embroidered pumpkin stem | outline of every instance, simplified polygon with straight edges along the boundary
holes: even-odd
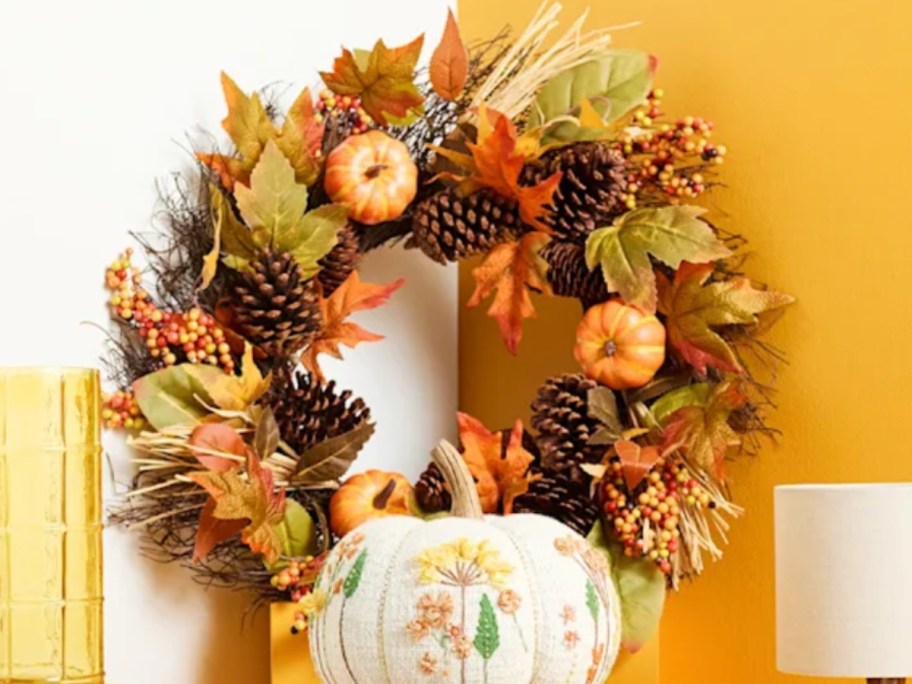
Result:
[[[432,452],[432,460],[437,465],[450,489],[452,496],[451,514],[456,517],[483,519],[483,510],[477,492],[474,479],[461,455],[454,446],[443,439]]]

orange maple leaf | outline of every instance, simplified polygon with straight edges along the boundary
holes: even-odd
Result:
[[[529,467],[535,457],[522,447],[523,425],[518,419],[510,433],[505,448],[502,432],[492,433],[477,419],[465,413],[458,413],[458,424],[461,442],[464,448],[463,458],[475,480],[483,511],[487,513],[496,513],[500,503],[504,514],[511,514],[514,499],[529,487]]]
[[[318,354],[327,354],[338,359],[343,359],[340,346],[345,345],[352,348],[361,342],[382,340],[383,336],[368,331],[356,324],[347,320],[348,316],[357,311],[377,308],[385,303],[394,291],[400,288],[406,281],[401,278],[388,284],[380,285],[362,282],[357,271],[353,271],[341,286],[336,289],[328,298],[321,297],[320,302],[323,324],[322,332],[301,355],[301,363],[322,382],[325,378],[317,360]]]
[[[498,322],[502,338],[510,352],[515,354],[522,337],[522,323],[524,319],[536,316],[529,290],[533,289],[551,295],[551,289],[547,279],[548,264],[540,254],[541,249],[550,241],[550,236],[541,232],[533,232],[525,235],[518,241],[501,244],[494,247],[481,265],[473,270],[476,283],[476,288],[468,302],[468,306],[477,306],[496,289],[495,295],[487,312]]]
[[[629,491],[633,492],[636,488],[646,477],[661,457],[661,451],[658,447],[650,445],[644,447],[630,440],[622,439],[614,443],[615,451],[621,460],[623,477]]]

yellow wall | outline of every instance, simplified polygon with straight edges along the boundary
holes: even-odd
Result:
[[[729,470],[736,498],[748,508],[747,516],[735,526],[726,558],[671,601],[662,626],[661,668],[663,684],[761,684],[808,681],[775,674],[771,487],[788,482],[912,480],[908,425],[912,411],[912,218],[912,129],[909,90],[912,59],[908,35],[912,6],[907,0],[643,0],[634,3],[593,1],[592,23],[604,25],[642,19],[644,26],[616,35],[618,43],[650,50],[660,57],[660,80],[670,112],[703,114],[718,121],[718,136],[731,150],[723,175],[730,188],[717,193],[716,205],[731,215],[727,224],[749,237],[756,254],[748,266],[751,274],[800,298],[769,339],[788,351],[791,364],[781,372],[777,425],[784,433],[780,446],[767,448],[759,459],[739,463]],[[516,415],[527,416],[527,404],[539,382],[549,374],[575,368],[570,351],[578,311],[571,302],[537,300],[540,318],[528,325],[519,358],[511,358],[500,345],[494,324],[480,310],[464,311],[460,321],[460,406],[492,424],[505,425]],[[470,37],[487,35],[505,23],[522,26],[539,0],[460,0],[462,21]],[[463,302],[471,291],[470,264],[460,273]],[[587,5],[583,0],[565,0],[566,14],[576,14]]]

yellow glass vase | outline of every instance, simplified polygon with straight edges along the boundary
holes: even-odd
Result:
[[[0,369],[0,682],[33,683],[102,684],[103,678],[102,621],[102,540],[100,398],[98,371],[87,369]]]

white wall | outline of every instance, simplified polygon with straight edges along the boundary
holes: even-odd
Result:
[[[379,36],[396,45],[427,29],[431,48],[444,24],[446,0],[256,0],[161,0],[141,2],[116,0],[3,0],[0,4],[0,144],[0,313],[0,365],[96,365],[103,335],[82,321],[105,322],[102,281],[104,267],[128,241],[127,231],[148,229],[155,207],[155,181],[186,164],[185,136],[199,126],[215,132],[224,113],[217,75],[224,68],[247,90],[280,80],[298,88],[316,84],[316,69],[329,67],[341,44],[366,48]],[[456,398],[455,272],[399,250],[370,258],[363,273],[368,280],[381,281],[404,275],[409,281],[385,309],[364,314],[359,321],[389,339],[348,352],[345,364],[327,364],[329,374],[366,397],[379,424],[359,466],[380,466],[417,474],[435,440],[452,432]],[[117,684],[243,684],[267,680],[267,640],[263,616],[243,626],[247,597],[199,588],[181,568],[156,565],[137,557],[136,536],[109,529],[106,539],[106,635],[108,680]],[[119,479],[129,476],[128,455],[118,440],[110,440],[110,458]]]

